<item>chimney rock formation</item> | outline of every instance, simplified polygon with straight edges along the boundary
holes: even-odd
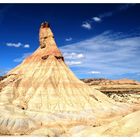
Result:
[[[0,129],[1,133],[6,134],[27,134],[32,131],[39,128],[43,125],[53,128],[59,123],[62,125],[67,124],[71,125],[76,122],[81,123],[90,122],[90,123],[94,122],[99,118],[106,118],[106,117],[117,113],[119,114],[128,112],[129,110],[127,105],[123,105],[117,104],[112,100],[102,93],[90,87],[78,79],[68,67],[65,63],[63,56],[59,49],[58,49],[54,39],[54,36],[50,28],[50,25],[46,22],[42,23],[40,28],[39,37],[40,47],[31,55],[25,59],[22,63],[12,70],[5,76],[7,77],[0,82],[0,86],[2,86],[0,93]]]

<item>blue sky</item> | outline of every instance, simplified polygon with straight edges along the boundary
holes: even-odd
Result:
[[[40,24],[44,21],[48,21],[51,25],[51,27],[54,33],[56,42],[59,48],[62,52],[65,58],[65,61],[69,66],[74,73],[80,78],[104,78],[115,79],[126,78],[135,79],[140,81],[140,20],[139,16],[140,10],[140,4],[0,4],[0,71],[0,75],[2,75],[22,62],[22,60],[28,56],[38,48],[39,44],[38,39],[38,35]]]

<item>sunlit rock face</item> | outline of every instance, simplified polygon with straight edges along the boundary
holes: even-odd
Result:
[[[47,22],[41,24],[39,35],[39,39],[40,45],[38,49],[31,55],[25,59],[22,63],[15,68],[8,72],[5,78],[0,81],[1,90],[0,91],[0,129],[1,135],[35,135],[56,136],[60,136],[67,132],[71,127],[79,125],[92,126],[97,125],[101,125],[108,122],[106,119],[127,114],[133,111],[133,107],[130,107],[130,105],[117,103],[99,91],[92,88],[87,85],[78,79],[68,67],[65,63],[63,56],[59,49],[58,49],[54,39],[54,36],[50,28],[50,26]]]
[[[107,79],[102,79],[104,78],[96,79],[93,78],[89,79],[82,79],[82,81],[83,81],[89,85],[105,94],[109,97],[116,101],[116,102],[120,102],[132,104],[140,104],[140,82],[134,80],[128,79],[111,80]]]

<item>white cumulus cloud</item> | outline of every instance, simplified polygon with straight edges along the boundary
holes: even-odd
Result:
[[[93,17],[92,19],[96,22],[100,22],[101,20],[101,18],[97,17]]]
[[[26,48],[30,48],[30,45],[28,44],[26,44],[22,47]]]
[[[6,46],[18,48],[22,46],[22,43],[18,42],[19,43],[6,43]]]
[[[7,45],[6,46],[10,47],[19,48],[21,47],[26,48],[30,48],[30,45],[28,44],[23,44],[20,42],[17,43],[9,42],[5,44]]]

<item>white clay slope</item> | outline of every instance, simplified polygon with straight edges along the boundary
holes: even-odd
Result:
[[[40,30],[40,46],[32,55],[27,58],[18,66],[12,70],[8,73],[6,78],[0,82],[0,84],[4,86],[0,92],[0,106],[1,104],[0,113],[0,131],[5,130],[7,134],[16,134],[14,133],[23,134],[27,134],[31,131],[39,128],[43,125],[46,125],[54,123],[61,122],[61,124],[66,123],[71,123],[76,120],[81,123],[90,122],[94,122],[99,118],[104,118],[112,116],[116,114],[124,114],[130,112],[132,109],[128,105],[116,103],[100,92],[90,87],[78,79],[71,71],[65,63],[62,55],[55,43],[53,34],[48,24],[49,23],[42,23]],[[27,124],[23,129],[24,130],[20,129],[22,125],[22,121]],[[4,113],[6,110],[9,114],[6,119]],[[10,128],[14,127],[16,123],[16,127],[10,131]],[[13,125],[11,125],[11,120],[13,121]],[[28,129],[28,133],[24,131]],[[15,131],[19,129],[21,131]]]

